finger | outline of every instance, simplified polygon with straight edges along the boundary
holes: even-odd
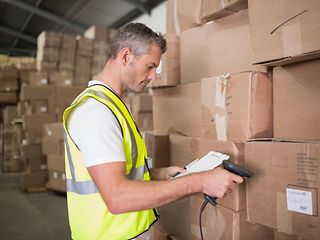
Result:
[[[238,184],[242,183],[244,180],[244,178],[235,174],[233,174],[232,181]]]

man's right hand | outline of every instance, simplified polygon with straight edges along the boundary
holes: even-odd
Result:
[[[242,177],[232,173],[220,167],[218,167],[218,168],[200,173],[202,177],[202,183],[203,193],[204,193],[210,196],[219,197],[217,198],[224,197],[227,193],[231,193],[236,185],[241,183],[245,180]]]

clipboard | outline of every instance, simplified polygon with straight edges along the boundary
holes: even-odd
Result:
[[[213,169],[222,164],[222,161],[227,160],[231,157],[230,156],[219,152],[209,151],[206,155],[199,159],[195,159],[195,160],[191,162],[185,167],[186,171],[182,173],[178,173],[172,178],[175,178],[187,175],[191,173],[198,172],[200,172],[208,170]]]

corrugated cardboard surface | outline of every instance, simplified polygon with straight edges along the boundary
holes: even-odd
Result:
[[[185,30],[193,27],[199,25],[199,17],[201,5],[201,1],[197,0],[190,0],[186,1],[182,0],[169,0],[167,4],[167,26],[166,33],[169,34],[180,35],[181,31],[185,31]]]
[[[48,137],[43,137],[42,140],[42,150],[43,154],[51,154],[60,155],[64,155],[64,140],[62,139],[56,139]]]
[[[154,89],[153,104],[153,110],[154,132],[157,134],[165,134],[177,132],[187,136],[196,137],[200,137],[201,133],[199,130],[200,126],[201,119],[200,96],[200,83],[192,83],[190,84],[183,84],[175,87]]]
[[[157,69],[158,73],[157,77],[157,81],[151,81],[152,87],[177,86],[180,82],[180,40],[179,36],[167,34],[165,37],[167,42],[167,49],[166,53],[162,56],[160,65]]]
[[[50,171],[54,171],[65,172],[65,162],[64,155],[48,154],[47,155],[47,160],[48,170]]]
[[[174,134],[169,135],[170,151],[170,161],[171,165],[184,167],[185,166],[192,161],[205,155],[210,151],[215,151],[219,152],[224,153],[230,156],[230,160],[244,167],[244,143],[236,143],[204,139],[187,137]],[[245,184],[240,184],[242,185],[237,186],[232,193],[226,195],[226,197],[217,199],[218,204],[229,208],[238,211],[245,210],[246,208]]]
[[[276,231],[274,231],[274,240],[303,240],[303,238],[301,238],[295,235],[291,235],[284,233]]]
[[[53,122],[55,123],[51,123],[45,124],[43,126],[43,137],[45,137],[57,139],[64,139],[64,131],[63,124],[60,122]]]
[[[273,136],[272,99],[272,81],[267,74],[256,72],[245,72],[240,73],[201,79],[201,99],[202,103],[201,112],[202,119],[201,123],[202,137],[207,138],[227,141],[235,141],[242,142],[252,138],[264,138]]]
[[[187,240],[191,240],[191,212],[190,197],[186,198],[167,205],[163,207],[159,208],[160,218],[157,223],[167,232],[174,235],[180,239]]]
[[[151,132],[146,132],[144,138],[145,143],[147,148],[148,156],[148,157],[152,158],[152,168],[155,168],[166,167],[170,166],[169,151],[169,136],[167,135],[157,135]]]
[[[35,100],[48,99],[54,97],[55,97],[56,92],[55,90],[55,86],[33,86],[23,85],[21,91],[20,100]]]
[[[246,212],[244,211],[238,212],[219,206],[214,207],[209,203],[202,214],[202,228],[204,239],[219,240],[269,240],[273,239],[273,232],[272,230],[260,225],[250,223],[246,221]],[[200,239],[199,220],[200,208],[204,200],[205,199],[198,197],[191,197],[191,205],[192,211],[191,215],[192,223],[191,222],[192,240]]]
[[[48,181],[46,185],[47,188],[58,191],[65,192],[66,192],[66,177],[64,172],[54,171],[49,171],[49,177]]]
[[[232,14],[241,10],[244,9],[248,8],[248,0],[203,0],[201,1],[201,5],[200,18],[202,23],[208,22],[228,15]]]
[[[318,239],[320,232],[320,220],[319,211],[320,199],[318,196],[320,188],[319,168],[320,164],[320,143],[305,143],[283,142],[250,142],[245,144],[246,162],[246,167],[256,174],[254,178],[247,182],[247,201],[248,219],[250,222],[257,223],[270,227],[289,234],[294,234],[300,236],[304,239]],[[287,210],[287,196],[286,192],[288,187],[313,193],[312,204],[313,215],[314,216]]]
[[[274,97],[274,134],[275,138],[299,140],[320,140],[320,127],[319,123],[320,115],[320,83],[319,79],[320,73],[320,60],[314,60],[310,61],[294,64],[283,67],[276,67],[273,71],[273,79],[274,85],[273,89]]]
[[[131,96],[131,112],[136,112],[134,113],[141,112],[152,112],[152,95],[142,94],[138,94],[140,95]]]
[[[250,28],[253,51],[253,58],[255,63],[265,62],[285,58],[292,57],[320,50],[320,43],[318,40],[320,37],[320,2],[317,0],[309,0],[305,1],[295,0],[274,1],[271,5],[269,0],[263,0],[257,1],[253,0],[249,0]]]
[[[41,187],[45,187],[46,182],[48,178],[48,172],[46,171],[41,171],[37,172],[31,173],[26,172],[21,174],[20,183],[21,188],[23,189],[27,189]]]
[[[197,27],[188,30],[181,33],[180,40],[180,46],[181,50],[180,54],[181,74],[181,83],[195,82],[201,80],[201,78],[229,73],[233,73],[245,71],[259,70],[265,73],[266,69],[262,67],[256,67],[252,65],[252,54],[249,27],[248,10],[243,10],[239,12],[217,20],[213,22]]]

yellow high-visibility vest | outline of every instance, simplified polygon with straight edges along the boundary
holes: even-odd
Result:
[[[121,127],[123,139],[123,143],[126,159],[126,174],[129,179],[134,179],[147,181],[151,180],[148,168],[146,164],[147,152],[145,144],[128,109],[118,96],[105,86],[97,84],[86,88],[63,113],[63,122],[65,133],[65,159],[67,190],[67,197],[69,221],[73,240],[81,239],[92,240],[101,239],[106,240],[130,239],[135,237],[148,230],[153,223],[158,219],[158,213],[156,209],[151,209],[120,214],[111,214],[84,164],[81,153],[69,134],[68,129],[68,116],[80,103],[89,98],[93,98],[102,103],[111,110],[117,119]]]

